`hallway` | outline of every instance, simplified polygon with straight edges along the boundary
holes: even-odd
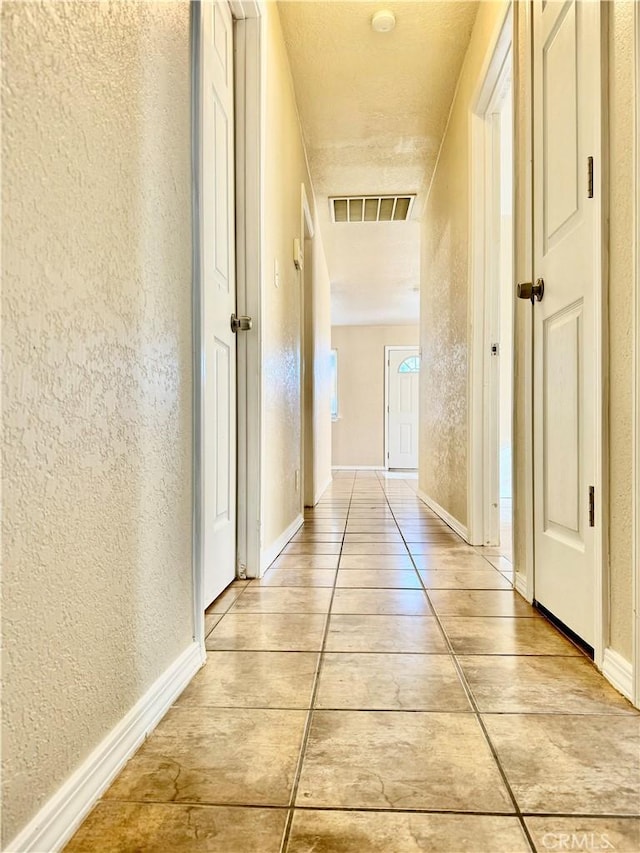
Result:
[[[602,679],[588,660],[511,589],[510,577],[460,540],[416,497],[413,482],[372,472],[337,472],[332,485],[261,581],[237,581],[208,609],[208,662],[99,803],[66,849],[68,853],[178,851],[325,853],[409,853],[423,849],[440,853],[515,853],[556,849],[612,849],[636,853],[640,842],[640,815],[639,714]]]

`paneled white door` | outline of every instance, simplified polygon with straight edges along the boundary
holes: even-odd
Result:
[[[234,130],[233,25],[231,12],[227,2],[201,2],[201,83],[202,149],[201,154],[202,216],[201,231],[203,268],[202,321],[204,372],[202,436],[203,462],[202,505],[204,596],[205,607],[236,578],[236,340],[229,321],[236,308],[234,204]]]
[[[418,449],[419,367],[419,352],[416,346],[404,349],[388,349],[387,354],[387,468],[415,469],[418,467]]]
[[[534,413],[535,599],[591,646],[595,644],[595,582],[596,560],[594,530],[590,517],[590,491],[596,472],[596,383],[598,375],[595,352],[595,305],[601,285],[598,269],[599,231],[598,201],[593,198],[589,185],[589,157],[593,157],[594,170],[601,169],[599,135],[600,85],[600,3],[550,0],[536,0],[534,7],[534,264],[535,277],[544,281],[543,301],[534,301]]]

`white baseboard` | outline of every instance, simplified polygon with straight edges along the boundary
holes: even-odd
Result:
[[[469,540],[467,528],[463,525],[435,501],[420,489],[417,489],[416,493],[419,498],[466,542],[470,541]]]
[[[382,471],[386,470],[384,466],[372,466],[350,465],[345,465],[343,466],[332,466],[332,470],[335,471],[351,470],[356,471]]]
[[[632,702],[633,700],[633,670],[632,663],[628,661],[617,652],[610,648],[605,648],[602,667],[602,672],[605,677],[612,685],[617,690]]]
[[[136,750],[156,726],[205,661],[200,644],[192,643],[154,683],[144,695],[39,811],[26,827],[4,848],[7,853],[55,853],[65,845],[97,801]]]
[[[333,482],[333,478],[330,472],[329,475],[325,482],[318,488],[314,497],[314,506],[316,505],[324,493],[331,484]]]
[[[269,546],[261,551],[260,566],[260,576],[262,576],[286,545],[299,529],[302,525],[304,521],[302,514],[299,514],[289,527]]]

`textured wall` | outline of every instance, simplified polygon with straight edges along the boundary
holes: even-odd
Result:
[[[263,471],[263,547],[268,549],[297,517],[301,509],[301,493],[295,486],[296,471],[301,469],[301,400],[300,396],[301,342],[301,319],[300,278],[293,261],[293,239],[301,236],[301,184],[305,183],[309,205],[314,205],[288,60],[276,3],[267,3],[266,8],[267,61],[266,78],[265,272],[263,312],[263,389],[265,445]],[[275,285],[274,266],[277,259],[279,269],[279,287]]]
[[[332,330],[333,347],[338,350],[338,377],[339,419],[333,423],[333,466],[367,466],[384,467],[384,431],[385,427],[384,406],[385,367],[384,362],[384,346],[417,346],[419,342],[419,330],[417,326],[334,326]]]
[[[469,167],[469,110],[487,48],[503,4],[498,2],[482,2],[479,7],[467,54],[465,58],[448,126],[422,219],[421,320],[421,342],[423,358],[420,387],[420,488],[463,525],[467,524],[468,328]]]
[[[634,279],[634,223],[633,150],[634,128],[634,49],[633,2],[619,1],[605,5],[610,15],[609,47],[610,55],[609,95],[610,145],[610,269],[609,296],[610,327],[609,342],[610,390],[610,498],[611,646],[628,660],[632,657],[632,504],[633,343],[632,338]]]
[[[12,838],[192,640],[191,541],[191,297],[189,10],[187,3],[129,3],[2,3],[3,99],[2,155],[3,517],[3,838]]]

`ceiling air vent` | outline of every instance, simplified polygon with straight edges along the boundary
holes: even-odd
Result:
[[[337,223],[406,221],[410,215],[415,198],[414,194],[401,195],[335,197],[329,198],[331,210],[332,221]]]

